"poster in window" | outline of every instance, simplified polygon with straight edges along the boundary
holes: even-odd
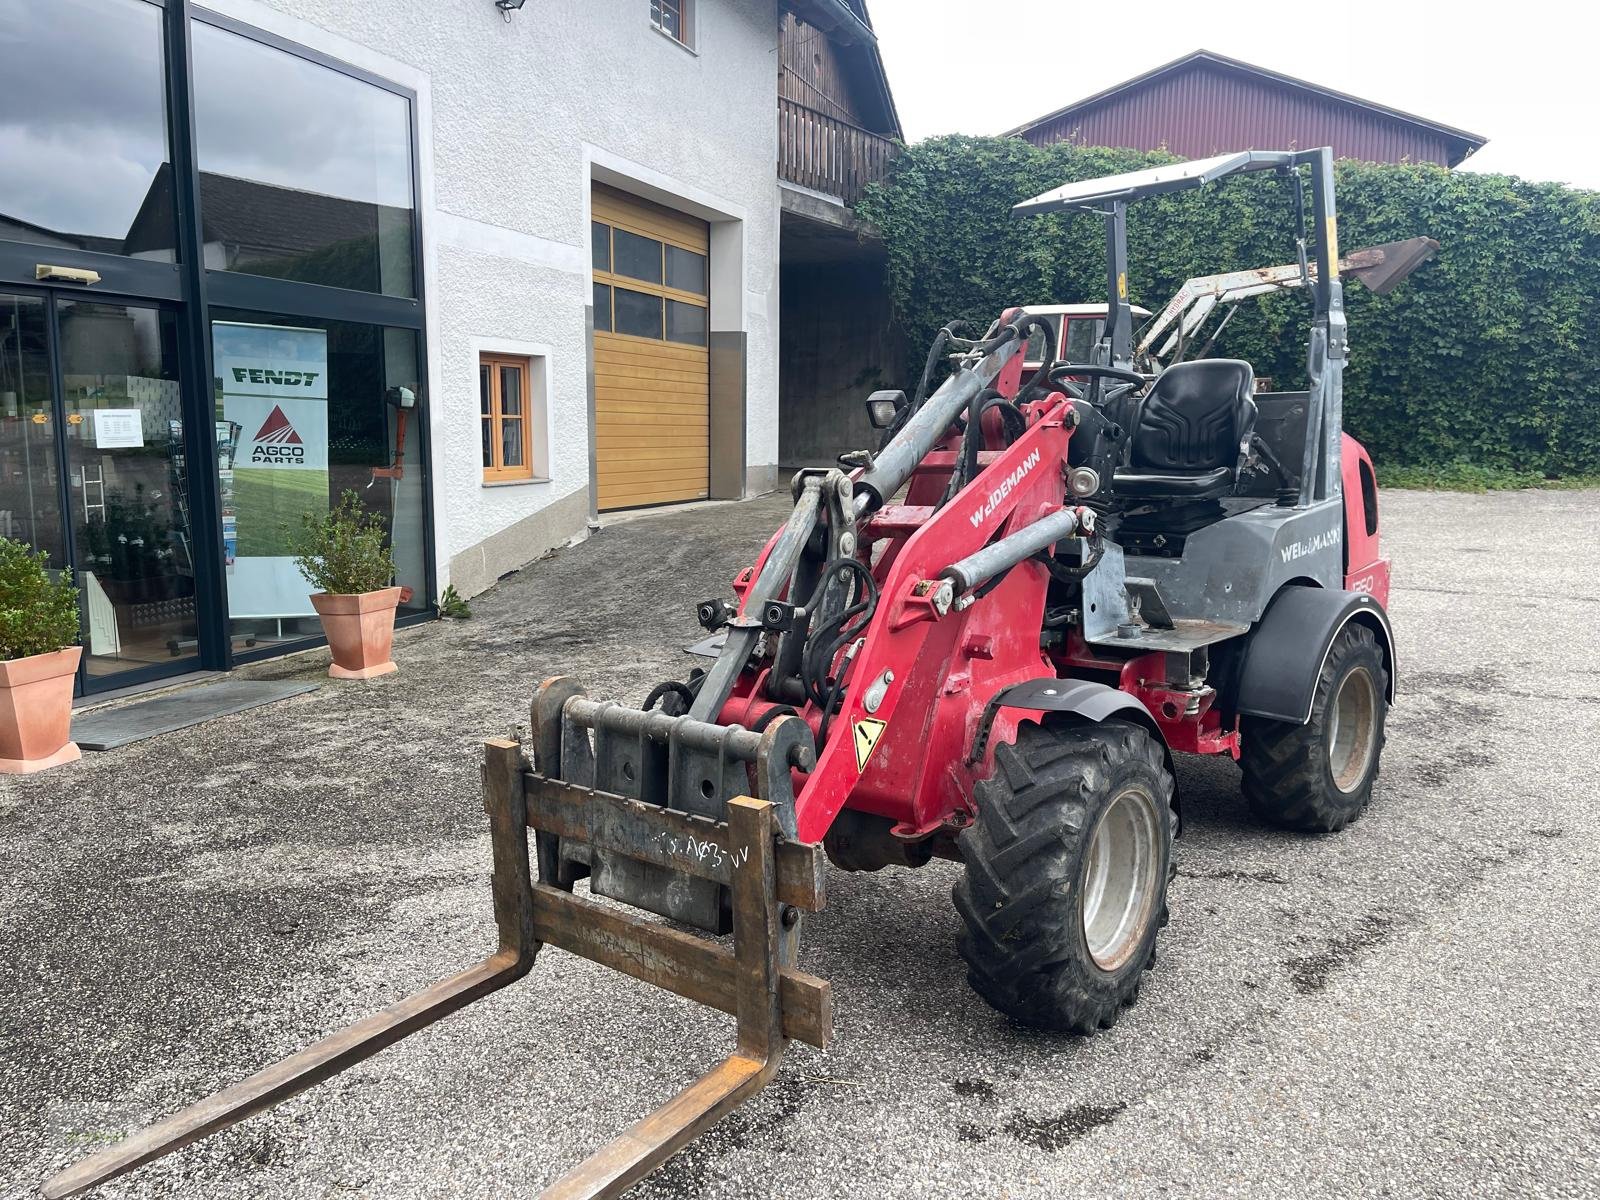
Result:
[[[229,529],[228,601],[230,618],[282,618],[315,615],[309,601],[311,586],[294,564],[294,546],[306,516],[324,516],[329,507],[327,337],[325,330],[226,322],[213,322],[213,357],[224,422],[232,432],[231,478],[223,480],[223,509]]]

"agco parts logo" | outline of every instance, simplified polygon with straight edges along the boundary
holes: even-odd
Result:
[[[275,405],[271,412],[253,439],[254,445],[250,459],[252,463],[279,465],[304,465],[305,453],[302,439],[280,407]]]
[[[1035,449],[992,491],[981,505],[973,511],[970,520],[973,527],[979,527],[985,518],[991,515],[1009,494],[1038,463],[1041,457],[1041,450]]]
[[[312,387],[316,379],[320,378],[320,372],[315,372],[296,370],[276,370],[268,368],[253,368],[231,367],[236,384],[246,382],[279,386],[297,386]]]
[[[1341,528],[1336,526],[1325,532],[1282,547],[1281,552],[1283,562],[1288,563],[1322,550],[1338,546],[1341,538]]]

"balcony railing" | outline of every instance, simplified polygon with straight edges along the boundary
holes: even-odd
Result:
[[[882,179],[897,148],[892,140],[779,96],[779,131],[778,174],[783,180],[840,197],[848,206],[857,204],[866,185]]]

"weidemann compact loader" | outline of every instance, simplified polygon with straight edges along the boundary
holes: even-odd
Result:
[[[790,1038],[824,1047],[831,1033],[830,985],[794,966],[802,915],[824,905],[824,856],[846,871],[959,859],[960,951],[977,994],[1017,1022],[1090,1034],[1134,1001],[1165,915],[1179,805],[1171,759],[1176,752],[1234,757],[1255,812],[1295,829],[1335,831],[1362,811],[1377,773],[1395,672],[1374,478],[1367,454],[1340,429],[1346,341],[1330,149],[1294,152],[1243,152],[1068,185],[1016,206],[1016,213],[1078,212],[1104,220],[1108,261],[1106,327],[1088,362],[1047,361],[1024,379],[1022,352],[1041,318],[1010,308],[974,343],[940,333],[954,370],[933,395],[876,392],[869,402],[885,444],[794,477],[792,515],[732,586],[733,593],[698,606],[714,661],[653,690],[642,708],[589,698],[571,678],[548,679],[532,700],[530,744],[489,740],[483,766],[499,945],[489,958],[68,1169],[44,1185],[47,1197],[72,1195],[267,1107],[525,974],[548,943],[734,1015],[735,1053],[548,1188],[547,1197],[612,1196],[624,1190],[772,1079]],[[1306,391],[1257,395],[1250,363],[1215,357],[1174,363],[1153,377],[1133,371],[1124,220],[1128,203],[1258,170],[1276,172],[1298,217],[1301,274],[1312,308]]]

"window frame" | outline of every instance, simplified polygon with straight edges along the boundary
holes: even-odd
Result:
[[[291,40],[197,3],[188,10],[189,19],[236,35],[399,96],[408,103],[411,164],[411,247],[413,296],[408,297],[201,266],[209,302],[220,306],[278,311],[288,315],[302,312],[322,318],[363,320],[371,323],[424,328],[427,296],[422,243],[421,133],[417,91],[312,47]],[[194,99],[186,93],[185,100],[190,124],[197,122]],[[198,206],[198,163],[194,163],[192,185]]]
[[[652,0],[649,18],[651,26],[655,31],[689,52],[697,54],[697,6],[695,0]],[[675,34],[658,18],[658,14],[668,4],[676,5],[680,34]]]
[[[196,596],[200,608],[199,665],[206,670],[225,670],[321,644],[322,637],[242,649],[229,637],[221,522],[215,476],[200,476],[203,464],[215,461],[210,323],[219,310],[243,310],[276,316],[354,322],[415,331],[421,388],[410,432],[421,464],[423,604],[431,608],[438,594],[433,448],[429,420],[433,356],[427,318],[431,279],[424,260],[421,119],[418,91],[337,57],[335,52],[290,39],[205,6],[218,0],[139,0],[161,12],[166,131],[176,222],[176,262],[163,262],[0,239],[0,289],[47,296],[66,294],[61,285],[37,281],[35,267],[41,261],[96,269],[102,277],[89,293],[99,300],[173,307],[179,315],[185,451],[200,484],[190,490]],[[189,68],[196,25],[214,26],[403,97],[408,105],[413,224],[411,235],[413,297],[396,296],[206,268],[194,136],[197,118]],[[549,443],[547,359],[537,355],[533,418],[545,426],[537,444],[545,454]],[[401,612],[396,625],[405,626],[434,618],[430,611]],[[146,679],[144,670],[116,675],[117,688]],[[149,679],[171,675],[164,667],[150,667]],[[310,31],[320,45],[337,39]]]
[[[483,483],[524,482],[535,479],[532,437],[533,405],[532,385],[533,357],[484,350],[480,352],[478,370],[480,393],[480,436],[482,422],[489,422],[491,430],[490,447],[494,465],[483,464]],[[522,423],[522,464],[508,467],[501,461],[504,453],[503,424],[505,420],[502,381],[504,368],[515,368],[520,372],[521,388],[520,411],[514,418]],[[486,368],[490,373],[490,411],[486,414],[481,411],[482,374]]]
[[[595,331],[649,343],[707,348],[709,340],[709,320],[710,260],[709,244],[704,250],[682,238],[656,230],[650,230],[608,217],[591,216],[591,285],[608,287],[611,307],[603,329],[598,314],[595,323]],[[658,243],[661,247],[662,283],[657,283],[616,272],[615,234],[617,230]],[[648,337],[618,331],[616,327],[616,293],[618,288],[655,297],[661,301],[662,337]],[[706,293],[700,293],[666,285],[668,247],[697,255],[705,261]],[[666,301],[674,301],[704,310],[707,338],[700,342],[684,342],[666,337],[667,328]],[[605,229],[610,269],[602,269],[593,263],[593,244],[596,226]]]

